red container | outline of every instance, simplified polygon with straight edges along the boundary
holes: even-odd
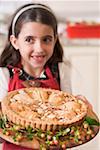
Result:
[[[94,25],[79,24],[74,24],[76,25],[68,25],[66,31],[67,29],[67,34],[68,38],[100,38],[100,24]]]

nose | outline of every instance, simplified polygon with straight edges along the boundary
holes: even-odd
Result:
[[[34,51],[39,52],[43,52],[43,45],[41,41],[42,40],[36,40],[33,46]]]

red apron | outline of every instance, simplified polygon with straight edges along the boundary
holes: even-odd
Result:
[[[42,80],[40,80],[41,84],[41,87],[48,88],[50,88],[60,90],[60,87],[56,79],[57,78],[54,78],[49,68],[50,67],[46,67],[46,70],[45,70],[48,77],[48,79]],[[19,79],[19,72],[20,72],[18,68],[14,68],[14,73],[13,78],[11,78],[9,82],[8,89],[9,92],[14,90],[24,88],[23,83],[22,85],[23,80]],[[6,142],[4,142],[3,145],[3,150],[30,150],[32,149],[21,147],[22,146],[17,146],[17,145]]]

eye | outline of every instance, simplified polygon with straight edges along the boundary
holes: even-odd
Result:
[[[53,40],[54,39],[50,36],[46,37],[45,37],[42,39],[44,43],[45,42],[47,44],[51,43]]]
[[[26,42],[31,44],[32,42],[33,44],[34,40],[32,36],[29,36],[25,38],[25,40]]]

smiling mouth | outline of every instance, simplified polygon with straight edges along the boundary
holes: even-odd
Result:
[[[41,58],[42,56],[42,58],[46,56],[44,55],[35,55],[30,57],[37,58]]]
[[[34,60],[39,61],[43,61],[43,60],[45,56],[46,55],[33,55],[35,56],[31,56]]]

